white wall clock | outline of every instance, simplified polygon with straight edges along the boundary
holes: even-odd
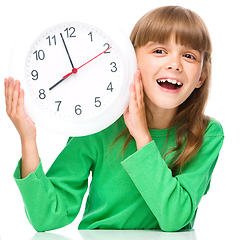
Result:
[[[116,26],[105,23],[100,24],[94,23],[74,21],[51,25],[36,27],[32,30],[26,31],[18,40],[11,59],[11,63],[10,74],[15,78],[19,78],[26,93],[25,98],[25,106],[27,114],[34,122],[51,131],[59,134],[71,136],[81,136],[91,134],[102,130],[110,125],[122,115],[129,103],[129,86],[133,79],[133,75],[137,69],[135,52],[129,39],[125,33]]]

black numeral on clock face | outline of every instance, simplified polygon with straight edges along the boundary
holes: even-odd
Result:
[[[38,79],[38,72],[35,70],[34,69],[31,73],[32,77],[32,81],[33,79],[34,81]]]
[[[107,88],[108,91],[109,89],[112,93],[114,88],[112,86],[112,82],[110,82]]]
[[[77,37],[75,36],[77,35],[73,35],[75,32],[75,28],[73,27],[69,27],[71,28],[67,28],[63,31],[67,32],[67,38]]]
[[[61,103],[63,102],[61,101],[56,101],[54,102],[58,104],[57,109],[57,111],[59,111]]]
[[[39,92],[39,98],[43,100],[44,99],[46,98],[45,90],[44,89],[40,89]]]
[[[95,106],[97,107],[101,107],[101,104],[100,97],[95,97]]]
[[[93,41],[92,30],[88,35],[89,35],[91,39],[91,43]]]
[[[106,47],[106,50],[110,48],[110,44],[108,43],[106,43],[102,46]],[[106,52],[103,53],[105,54],[110,53],[110,51],[106,51]]]
[[[75,108],[75,112],[77,115],[81,115],[82,112],[81,107],[80,105],[76,105]]]
[[[117,71],[117,67],[115,62],[113,62],[109,64],[112,66],[111,72],[113,72],[113,73]]]
[[[55,46],[56,45],[56,36],[54,35],[53,37],[49,36],[45,39],[50,41],[48,41],[49,42],[49,46],[51,46],[53,42]],[[51,40],[51,39],[53,39]],[[54,40],[52,41],[52,40]]]
[[[37,50],[34,52],[32,53],[36,55],[36,59],[37,61],[40,60],[44,60],[45,58],[45,54],[43,50],[39,50],[38,52]]]

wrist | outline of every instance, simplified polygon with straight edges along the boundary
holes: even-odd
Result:
[[[137,147],[137,150],[139,150],[145,146],[152,141],[152,139],[150,133],[148,133],[142,136],[136,138],[138,139],[135,139]]]
[[[36,136],[31,136],[33,137],[20,137],[21,141],[21,143],[23,146],[32,145],[34,143],[36,143]]]

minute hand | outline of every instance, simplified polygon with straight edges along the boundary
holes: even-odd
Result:
[[[66,51],[71,64],[72,68],[74,68],[73,62],[72,61],[68,50],[66,44],[62,35],[62,33],[60,33],[64,46]]]
[[[113,47],[111,47],[107,49],[96,56],[85,63],[79,67],[78,68],[74,68],[73,67],[72,72],[69,73],[64,76],[61,80],[56,83],[51,87],[48,89],[51,90],[54,88],[70,76],[70,75],[75,74],[77,73],[80,68],[81,68],[95,59],[107,51]]]

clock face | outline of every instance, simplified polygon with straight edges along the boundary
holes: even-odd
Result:
[[[53,132],[64,135],[71,136],[81,136],[91,134],[102,130],[110,125],[114,122],[123,114],[129,103],[129,86],[133,79],[133,75],[137,68],[135,51],[127,35],[115,25],[111,24],[83,22],[78,21],[55,24],[51,27],[51,23],[47,21],[42,25],[42,21],[37,24],[32,23],[33,27],[27,27],[26,30],[18,40],[13,52],[10,64],[10,74],[21,81],[22,86],[25,91],[25,108],[28,116],[37,124]],[[27,30],[31,28],[32,32]],[[47,29],[41,31],[38,29]]]
[[[115,44],[105,33],[93,26],[83,23],[64,23],[50,28],[42,33],[34,42],[27,56],[26,69],[26,76],[27,84],[34,101],[42,108],[50,114],[59,118],[66,119],[70,122],[91,119],[97,117],[107,111],[112,110],[109,108],[117,107],[113,105],[119,95],[124,77],[124,68],[122,56]]]

